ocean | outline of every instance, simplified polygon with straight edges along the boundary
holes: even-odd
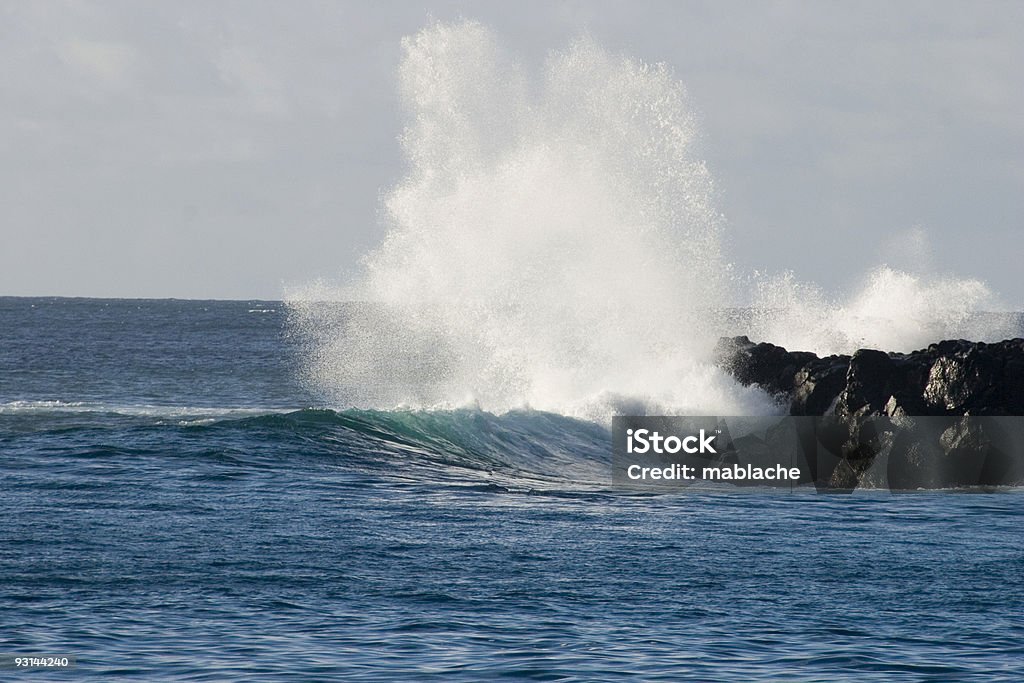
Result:
[[[1020,491],[817,494],[814,490],[710,489],[657,493],[612,488],[609,431],[600,423],[537,410],[332,410],[301,373],[303,348],[289,331],[287,309],[280,302],[0,298],[0,657],[38,655],[74,658],[74,668],[41,674],[52,680],[106,679],[206,681],[297,680],[794,680],[1021,681],[1024,677],[1024,498]]]

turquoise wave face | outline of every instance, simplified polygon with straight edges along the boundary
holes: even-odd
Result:
[[[428,480],[435,475],[449,478],[459,470],[472,479],[485,472],[509,479],[521,478],[560,481],[566,486],[607,484],[610,476],[610,434],[603,426],[537,410],[512,412],[499,416],[476,410],[430,411],[394,411],[307,409],[295,411],[267,411],[260,409],[195,409],[171,407],[10,404],[0,410],[0,440],[14,452],[97,440],[153,444],[136,452],[158,458],[169,449],[180,455],[192,454],[201,459],[210,450],[196,447],[196,443],[222,443],[234,450],[242,443],[253,460],[266,450],[294,458],[334,458],[340,466],[369,468]]]

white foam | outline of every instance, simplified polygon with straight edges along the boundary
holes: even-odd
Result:
[[[386,241],[366,259],[366,277],[346,297],[374,302],[376,308],[363,314],[333,314],[314,302],[325,298],[322,286],[289,296],[293,324],[310,343],[309,376],[336,404],[378,407],[452,405],[469,400],[492,412],[523,406],[583,415],[612,410],[610,395],[647,404],[725,413],[774,409],[760,392],[737,387],[728,377],[699,361],[713,345],[702,311],[725,296],[727,271],[719,246],[720,218],[713,208],[711,176],[694,149],[695,126],[682,87],[667,68],[607,52],[586,38],[551,56],[535,89],[483,25],[466,22],[453,25],[435,24],[405,41],[400,83],[410,122],[402,137],[410,171],[385,198]]]
[[[183,419],[187,418],[213,420],[224,418],[241,417],[290,412],[295,408],[170,406],[147,404],[123,404],[81,401],[43,400],[18,400],[0,404],[0,415],[67,413],[74,414],[111,414],[127,416],[172,419]]]
[[[387,237],[365,260],[365,273],[342,289],[320,283],[288,294],[290,328],[307,346],[306,378],[336,407],[449,406],[470,403],[495,412],[525,406],[598,419],[620,411],[751,415],[779,410],[761,391],[741,387],[710,363],[710,351],[722,327],[707,313],[736,303],[736,286],[720,245],[723,222],[715,208],[713,180],[695,148],[696,128],[683,88],[668,68],[608,52],[586,37],[549,56],[539,80],[532,81],[501,48],[490,31],[478,23],[434,24],[404,41],[399,85],[409,120],[401,139],[409,171],[385,196],[383,216]],[[761,279],[754,336],[815,351],[849,350],[864,343],[899,349],[942,334],[931,322],[954,323],[988,300],[987,288],[972,280],[926,279],[891,269],[878,269],[855,296],[840,305],[791,276]],[[322,303],[330,299],[372,303],[341,308]]]
[[[751,335],[792,349],[807,350],[820,354],[851,353],[860,347],[905,352],[923,348],[933,342],[950,338],[965,338],[981,341],[993,341],[1018,334],[1007,316],[984,316],[979,312],[1000,310],[1002,304],[991,290],[979,280],[932,273],[910,272],[883,265],[870,271],[856,289],[844,298],[830,299],[812,284],[799,282],[792,273],[761,279],[757,291],[756,306],[759,311],[752,326]]]

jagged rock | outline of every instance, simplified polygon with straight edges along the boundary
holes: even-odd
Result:
[[[852,354],[821,358],[809,352],[793,352],[769,343],[756,343],[744,336],[720,339],[716,351],[719,364],[745,385],[758,385],[787,405],[792,416],[834,416],[828,427],[819,426],[818,440],[828,458],[812,465],[817,484],[827,489],[851,490],[868,470],[877,478],[881,462],[891,488],[928,488],[949,486],[1015,484],[1024,482],[1024,460],[1017,451],[1024,442],[1024,421],[978,422],[978,416],[1024,416],[1024,339],[1011,339],[991,344],[951,339],[905,355],[867,349]],[[939,422],[913,418],[948,418]]]
[[[934,410],[948,414],[997,415],[1024,414],[1024,339],[1014,339],[995,344],[973,343],[962,341],[946,341],[929,347],[927,353],[934,357],[923,391],[924,398]]]
[[[1024,438],[1024,422],[1003,417],[932,417],[919,420],[913,427],[897,433],[888,456],[888,485],[899,489],[1019,484],[1024,478],[1024,461],[1020,456],[1019,450]]]
[[[730,338],[721,338],[715,351],[717,357],[721,360],[723,367],[745,385],[757,384],[773,395],[786,395],[793,391],[795,385],[794,381],[796,373],[807,364],[818,359],[815,354],[808,352],[790,352],[783,348],[769,343],[755,343],[745,336]]]
[[[846,377],[850,360],[848,356],[830,356],[825,358],[811,360],[794,375],[794,386],[790,401],[790,412],[794,415],[825,415],[832,411],[840,394],[846,385]]]
[[[719,364],[744,385],[757,385],[787,402],[793,415],[819,415],[832,414],[844,417],[864,417],[875,415],[1024,415],[1024,339],[1012,339],[992,344],[959,340],[944,341],[908,354],[892,353],[869,349],[859,350],[851,356],[840,355],[821,358],[810,352],[792,352],[767,342],[755,343],[745,336],[720,339],[715,351]]]

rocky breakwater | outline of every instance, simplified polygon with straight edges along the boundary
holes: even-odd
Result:
[[[904,489],[1024,485],[1024,338],[991,343],[948,340],[908,354],[862,349],[851,355],[818,356],[810,352],[790,351],[769,343],[756,343],[743,336],[721,339],[716,349],[717,362],[745,385],[757,385],[776,397],[790,415],[820,418],[803,422],[813,441],[808,464],[816,484],[823,489],[847,491],[857,487]]]

